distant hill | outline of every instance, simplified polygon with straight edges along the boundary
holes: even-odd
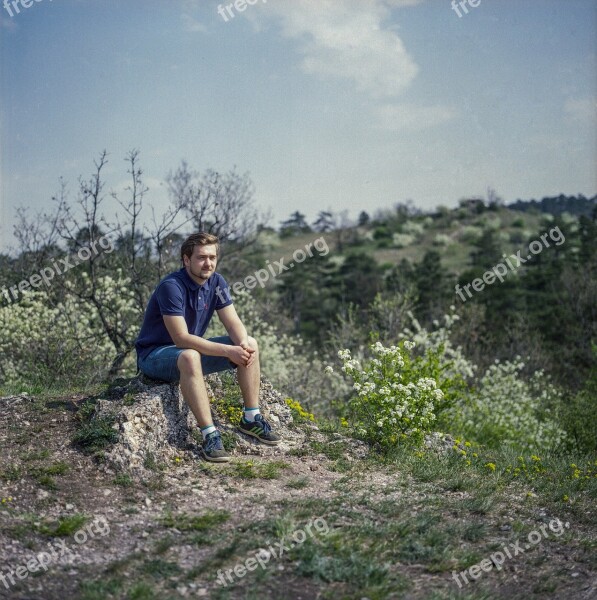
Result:
[[[589,217],[597,207],[597,195],[591,198],[587,198],[582,195],[574,196],[567,196],[562,194],[555,197],[545,197],[540,200],[519,200],[509,205],[510,209],[523,212],[527,212],[532,209],[536,209],[554,215],[559,215],[565,212],[577,216],[583,215]]]

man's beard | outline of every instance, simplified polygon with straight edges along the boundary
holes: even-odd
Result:
[[[202,271],[204,271],[208,269],[203,269],[196,273],[191,269],[191,273],[197,278],[202,280],[203,281],[207,281],[213,272],[212,270],[209,270],[208,274],[203,276]]]

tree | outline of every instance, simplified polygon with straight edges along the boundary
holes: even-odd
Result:
[[[487,204],[488,208],[492,210],[496,210],[500,207],[504,207],[504,201],[497,193],[493,188],[489,187],[487,189]]]
[[[333,215],[331,211],[320,211],[316,220],[313,224],[313,230],[324,233],[330,231],[334,228],[334,220]]]
[[[184,160],[179,168],[167,175],[168,190],[175,206],[179,207],[186,213],[193,225],[195,231],[204,231],[217,235],[222,243],[233,240],[240,249],[254,243],[257,237],[259,216],[254,206],[254,186],[248,172],[242,175],[236,172],[236,167],[224,174],[208,168],[203,174],[191,170]]]
[[[367,225],[370,221],[370,217],[368,213],[364,211],[359,212],[358,222],[358,226],[363,226]]]
[[[290,217],[290,218],[285,221],[281,222],[280,233],[281,237],[289,237],[303,233],[310,233],[312,230],[306,221],[306,216],[298,211],[293,212]]]
[[[415,270],[415,282],[418,298],[416,305],[416,312],[420,320],[427,321],[437,318],[441,316],[449,293],[448,280],[444,268],[441,263],[441,255],[435,250],[429,250],[425,254],[422,260],[417,266]]]
[[[322,332],[328,330],[337,313],[337,301],[334,296],[333,277],[336,267],[330,260],[329,255],[314,254],[309,260],[308,265],[302,265],[298,268],[287,270],[278,276],[280,309],[291,318],[294,326],[294,333],[300,334],[306,339],[314,342],[320,347],[323,343]]]
[[[353,304],[363,311],[368,307],[382,287],[381,269],[374,257],[362,251],[353,251],[348,253],[336,276],[336,293],[341,305]]]
[[[502,251],[500,242],[495,231],[490,229],[485,229],[479,239],[475,244],[476,249],[471,255],[472,266],[485,270],[491,268],[501,260],[502,256]]]

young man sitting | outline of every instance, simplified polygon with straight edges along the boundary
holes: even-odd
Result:
[[[149,300],[141,330],[135,344],[138,369],[149,377],[170,382],[180,382],[182,395],[196,418],[203,436],[202,453],[206,460],[214,462],[227,462],[231,457],[224,449],[220,434],[213,423],[203,375],[235,368],[244,402],[244,414],[238,426],[240,431],[270,445],[279,444],[280,438],[260,413],[259,404],[260,373],[259,352],[256,340],[249,336],[232,303],[226,281],[216,270],[220,242],[216,236],[202,232],[188,237],[181,246],[182,268],[161,280]],[[204,334],[215,310],[228,333],[226,336],[203,339]]]

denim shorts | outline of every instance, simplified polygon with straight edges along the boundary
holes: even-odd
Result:
[[[178,356],[186,349],[171,345],[157,347],[153,351],[143,359],[137,362],[138,369],[150,378],[173,383],[180,381],[180,372],[177,365]],[[234,369],[238,366],[226,357],[220,356],[201,355],[201,362],[203,374],[206,375],[217,372]],[[230,345],[235,345],[229,336],[219,336],[207,339],[212,342]]]

